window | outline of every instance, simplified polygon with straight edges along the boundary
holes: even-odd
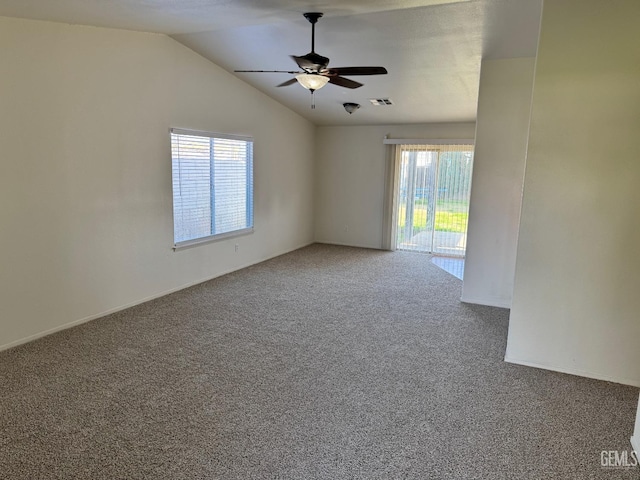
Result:
[[[253,142],[252,138],[175,129],[171,129],[174,228],[174,248],[178,248],[252,232],[253,228]]]

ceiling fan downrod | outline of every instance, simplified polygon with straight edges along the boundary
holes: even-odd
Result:
[[[303,14],[306,19],[312,24],[312,30],[311,49],[311,53],[315,53],[315,25],[319,19],[323,16],[323,13],[317,12],[308,12]]]

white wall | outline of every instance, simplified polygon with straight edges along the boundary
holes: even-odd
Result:
[[[482,62],[476,130],[476,139],[462,301],[467,302],[509,308],[511,304],[516,258],[516,252],[529,122],[535,58],[518,58],[514,59],[486,60]]]
[[[48,332],[222,274],[313,242],[313,151],[315,126],[168,37],[160,35],[14,19],[0,18],[0,142],[2,149],[0,180],[0,247],[3,257],[0,273],[0,348],[5,348]],[[173,253],[170,144],[168,130],[170,126],[255,136],[255,234]]]
[[[318,242],[382,249],[385,200],[385,175],[388,159],[387,146],[383,145],[383,139],[387,134],[392,138],[429,138],[433,139],[456,138],[474,138],[475,123],[451,124],[362,126],[332,126],[318,127],[316,135],[315,206],[315,237]]]
[[[640,61],[637,21],[640,17],[640,3],[636,0],[545,0],[535,78],[514,291],[506,357],[509,361],[640,386],[640,256],[638,250],[640,243],[640,141]]]

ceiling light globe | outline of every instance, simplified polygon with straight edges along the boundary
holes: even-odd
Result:
[[[325,76],[317,74],[308,74],[300,74],[295,77],[298,82],[305,88],[311,90],[317,90],[321,88],[329,82],[329,78]]]

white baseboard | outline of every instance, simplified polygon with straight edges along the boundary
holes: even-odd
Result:
[[[299,246],[255,261],[242,264],[235,268],[220,272],[212,276],[197,280],[150,296],[85,317],[58,326],[2,345],[0,345],[0,351],[6,350],[38,339],[69,328],[127,309],[170,294],[213,279],[283,255],[316,243],[312,241]]]
[[[504,360],[509,363],[542,369],[578,376],[600,380],[637,387],[640,387],[640,380],[619,377],[603,374],[590,372],[574,369],[569,369],[561,367],[523,360],[515,359],[511,357],[505,356]]]
[[[462,294],[461,301],[465,303],[482,305],[487,306],[511,309],[511,301],[503,299],[496,298],[478,297],[469,296]]]
[[[342,246],[349,247],[369,249],[378,250],[385,250],[380,246],[363,245],[357,244],[353,244],[345,243],[330,241],[316,240],[314,243],[330,245]]]

